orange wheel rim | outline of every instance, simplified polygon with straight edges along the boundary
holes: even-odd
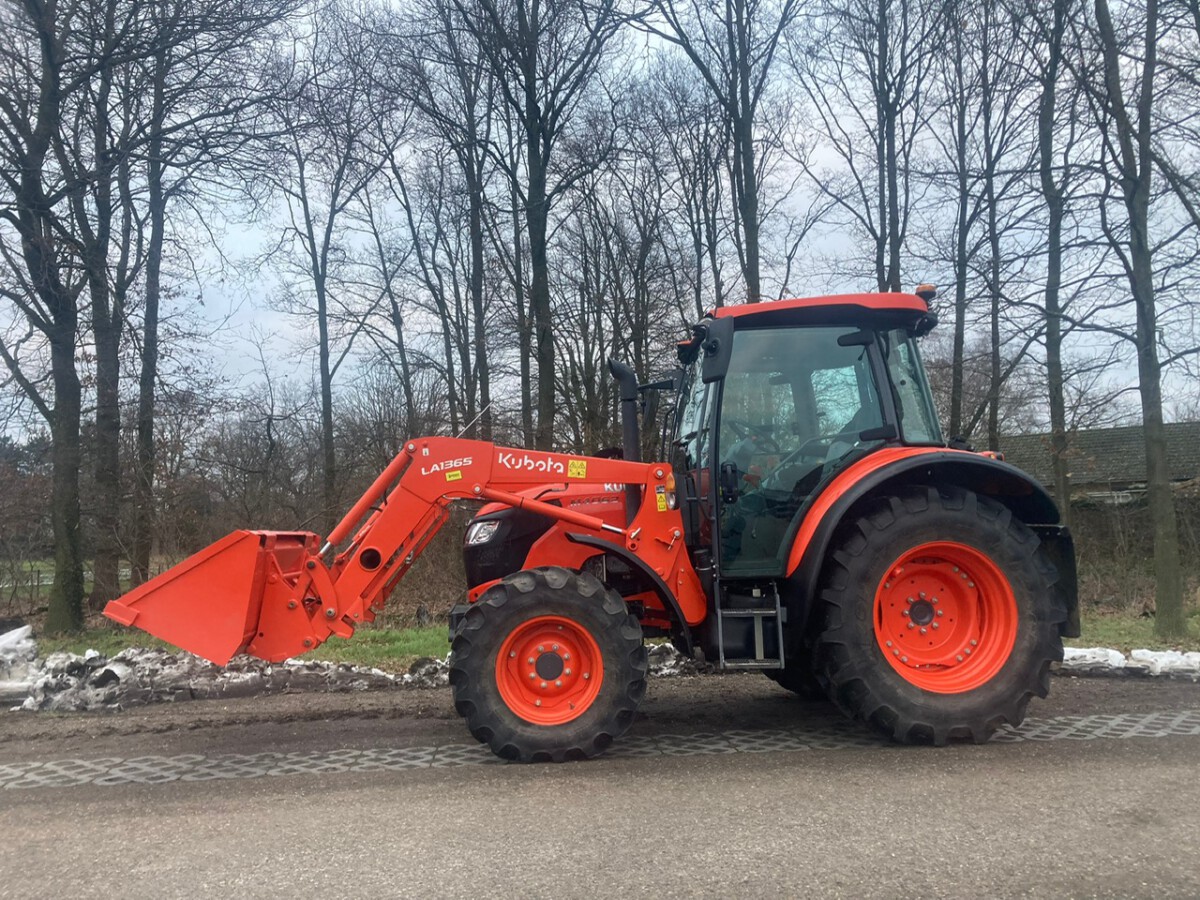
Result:
[[[500,648],[496,663],[496,677],[500,696],[512,712],[530,723],[549,726],[567,723],[583,715],[596,699],[603,681],[603,664],[599,647],[589,631],[571,619],[557,616],[541,616],[523,623],[510,632]]]
[[[934,693],[961,693],[983,686],[998,673],[1010,657],[1017,636],[1019,616],[1012,586],[994,561],[978,549],[956,542],[929,542],[910,549],[892,564],[875,591],[874,626],[879,647],[890,664],[907,682]]]

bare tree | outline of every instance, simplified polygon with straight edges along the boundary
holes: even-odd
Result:
[[[875,281],[879,290],[900,291],[902,255],[914,201],[913,161],[933,110],[926,101],[931,65],[941,51],[942,5],[926,0],[826,0],[806,22],[806,27],[795,29],[788,56],[815,114],[823,147],[833,152],[840,164],[829,171],[821,162],[825,155],[817,154],[804,166],[812,184],[872,244]]]
[[[642,18],[644,28],[678,46],[687,56],[722,109],[733,153],[733,187],[744,243],[742,266],[748,301],[755,302],[762,298],[760,263],[760,192],[761,176],[756,129],[759,110],[770,80],[782,38],[795,22],[801,10],[800,0],[729,0],[723,4],[696,3],[685,0],[653,0],[657,16]]]
[[[460,18],[489,65],[505,101],[517,119],[524,145],[523,173],[511,170],[507,173],[523,204],[530,265],[529,300],[537,366],[537,418],[532,443],[539,449],[550,449],[554,442],[555,400],[554,372],[555,356],[548,265],[548,227],[550,209],[556,197],[592,163],[574,171],[556,171],[552,164],[555,149],[584,103],[610,44],[627,22],[620,0],[570,0],[544,4],[539,0],[452,0]],[[592,157],[608,155],[608,147],[600,145]]]
[[[259,173],[280,195],[287,209],[286,241],[297,249],[297,255],[284,257],[283,266],[292,279],[286,303],[299,314],[312,318],[316,326],[321,423],[325,525],[331,528],[339,506],[333,406],[333,380],[363,325],[359,291],[352,288],[355,259],[353,237],[362,196],[381,173],[403,129],[381,132],[378,126],[398,101],[378,90],[371,69],[387,64],[379,41],[364,41],[360,21],[348,10],[321,7],[309,19],[308,45],[299,62],[296,90],[290,100],[275,105],[278,124],[270,135],[271,154]]]
[[[1159,0],[1148,0],[1137,22],[1123,21],[1119,37],[1107,0],[1095,0],[1095,32],[1102,58],[1101,81],[1093,86],[1098,123],[1105,137],[1106,174],[1119,194],[1128,230],[1120,231],[1110,223],[1105,232],[1127,275],[1135,311],[1137,362],[1146,453],[1149,506],[1154,525],[1156,632],[1163,636],[1179,636],[1186,632],[1176,512],[1170,484],[1170,473],[1163,422],[1162,361],[1159,356],[1159,312],[1156,302],[1155,253],[1163,248],[1151,237],[1151,209],[1154,196],[1155,144],[1159,125],[1158,44],[1161,39]]]

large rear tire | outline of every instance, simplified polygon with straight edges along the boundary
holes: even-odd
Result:
[[[1031,697],[1048,694],[1050,663],[1063,658],[1059,624],[1067,619],[1066,607],[1056,586],[1057,572],[1040,550],[1039,538],[1003,505],[963,489],[911,488],[881,499],[842,530],[822,575],[818,665],[833,702],[846,713],[900,742],[943,744],[956,739],[984,743],[1001,724],[1019,725]]]
[[[522,571],[509,576],[483,594],[462,620],[453,640],[449,676],[456,708],[473,735],[503,758],[525,763],[589,758],[602,752],[631,725],[645,692],[648,663],[640,626],[620,596],[591,576],[555,567]]]

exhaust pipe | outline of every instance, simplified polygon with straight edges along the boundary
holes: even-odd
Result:
[[[638,419],[638,384],[635,371],[629,365],[611,357],[608,362],[610,371],[619,386],[620,411],[622,428],[622,446],[623,458],[628,461],[641,462],[640,433]],[[641,498],[640,485],[629,484],[625,485],[627,524],[631,523],[640,506]]]

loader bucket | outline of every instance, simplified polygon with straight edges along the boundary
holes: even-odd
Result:
[[[104,615],[126,626],[133,625],[165,641],[223,666],[245,649],[257,635],[264,604],[285,604],[291,592],[290,577],[298,571],[308,547],[315,546],[316,536],[308,533],[243,531],[231,533],[163,573],[106,605]]]

